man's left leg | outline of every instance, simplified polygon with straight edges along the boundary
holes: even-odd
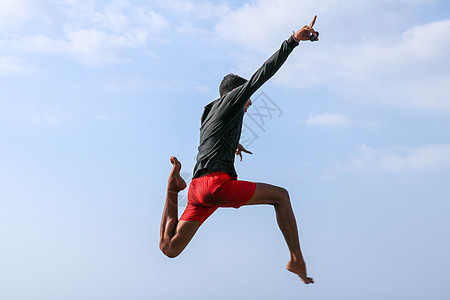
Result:
[[[274,206],[278,225],[284,237],[291,254],[291,258],[286,267],[290,271],[296,274],[307,284],[314,283],[313,278],[307,277],[306,270],[306,266],[301,251],[297,226],[289,195],[286,189],[268,184],[262,183],[256,183],[256,187],[255,192],[250,200],[245,205],[269,204]]]
[[[313,279],[306,276],[306,268],[300,247],[299,239],[296,221],[287,190],[283,188],[263,183],[255,183],[247,181],[238,180],[228,175],[224,175],[220,188],[214,194],[216,199],[210,205],[217,205],[221,207],[231,207],[238,208],[244,205],[267,204],[273,205],[275,209],[278,225],[283,234],[291,254],[291,259],[286,266],[288,270],[298,275],[306,284],[313,283]]]
[[[168,181],[168,188],[166,197],[166,201],[161,221],[160,238],[160,249],[168,257],[173,258],[179,255],[183,251],[197,231],[200,225],[200,221],[188,221],[178,220],[178,193],[186,187],[186,183],[181,177],[179,173],[181,168],[181,164],[175,157],[171,157],[170,161],[174,165]]]

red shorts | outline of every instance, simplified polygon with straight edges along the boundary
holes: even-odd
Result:
[[[231,207],[238,208],[244,205],[250,200],[254,193],[256,188],[256,184],[252,182],[237,180],[237,178],[232,178],[227,172],[214,172],[198,178],[194,178],[190,184],[188,191],[188,204],[180,219],[180,220],[193,221],[200,221],[200,226],[218,207]]]

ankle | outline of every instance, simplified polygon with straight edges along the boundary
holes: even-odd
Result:
[[[169,186],[167,190],[167,193],[172,194],[176,194],[178,195],[180,191],[175,187],[171,187]]]
[[[174,178],[170,178],[168,182],[167,191],[169,193],[174,193],[178,194],[180,191],[179,186],[178,188],[177,180]]]
[[[291,263],[298,265],[305,265],[304,259],[303,259],[302,255],[299,255],[291,254],[290,264]]]

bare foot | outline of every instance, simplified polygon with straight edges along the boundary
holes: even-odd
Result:
[[[176,157],[172,156],[169,161],[173,164],[173,168],[168,180],[168,187],[169,191],[177,193],[186,188],[186,183],[180,175],[181,165],[181,164],[177,159]]]
[[[289,271],[294,273],[298,275],[302,280],[305,284],[315,283],[314,282],[313,278],[307,277],[306,274],[306,267],[304,262],[302,263],[297,262],[289,261],[286,267]]]

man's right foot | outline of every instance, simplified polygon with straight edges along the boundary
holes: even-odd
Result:
[[[286,267],[289,271],[294,273],[298,275],[302,280],[305,284],[315,283],[313,282],[315,281],[311,278],[306,276],[306,267],[304,263],[289,261]]]
[[[180,175],[181,165],[181,164],[177,159],[176,157],[172,156],[169,161],[173,164],[173,168],[168,180],[168,189],[169,191],[177,193],[186,188],[186,183]]]

